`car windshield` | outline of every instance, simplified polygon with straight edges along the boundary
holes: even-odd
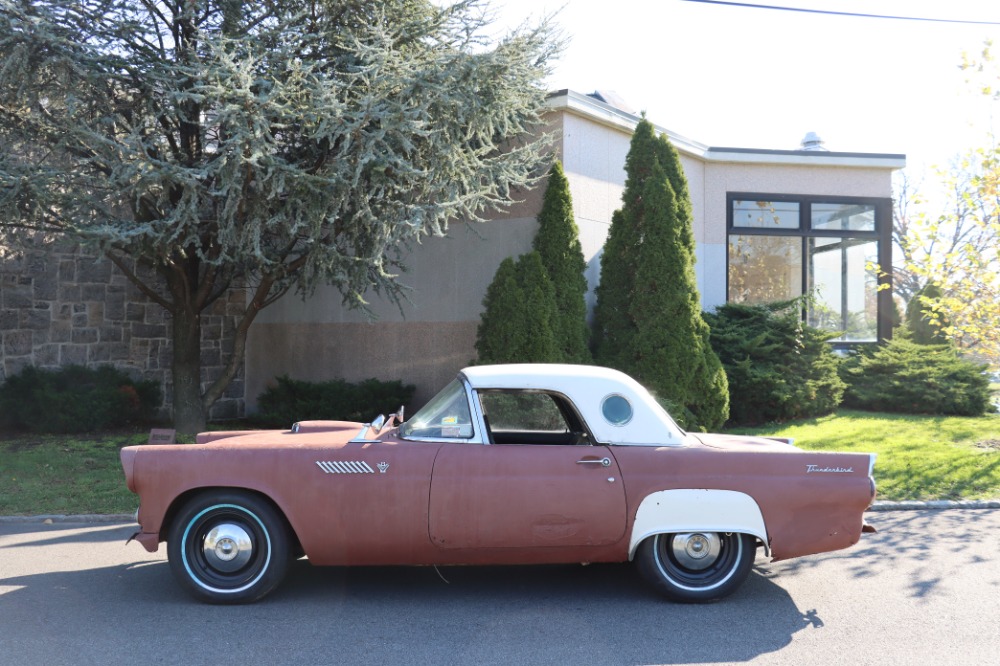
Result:
[[[467,439],[473,436],[472,420],[467,397],[464,387],[458,379],[451,382],[409,420],[402,425],[400,433],[403,438],[428,438]]]

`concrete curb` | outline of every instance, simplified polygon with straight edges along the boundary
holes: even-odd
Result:
[[[873,512],[940,510],[995,510],[1000,509],[1000,500],[958,501],[933,500],[929,501],[877,501],[866,511]],[[130,523],[135,524],[134,514],[101,514],[59,515],[50,515],[18,516],[0,516],[0,524],[9,523],[49,523],[53,524],[72,523],[97,524]]]

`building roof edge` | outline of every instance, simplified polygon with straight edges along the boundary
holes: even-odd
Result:
[[[713,147],[685,137],[653,123],[656,130],[665,135],[679,151],[707,162],[730,163],[784,164],[793,165],[865,167],[899,169],[906,166],[906,154],[768,149],[728,147]],[[591,119],[604,125],[632,133],[642,117],[616,108],[591,96],[568,89],[552,91],[547,98],[548,108],[555,110],[562,110]]]

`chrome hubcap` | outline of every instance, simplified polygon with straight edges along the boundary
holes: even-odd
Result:
[[[223,523],[215,526],[206,536],[203,545],[203,553],[208,564],[213,568],[222,572],[234,572],[245,566],[250,559],[253,552],[253,547],[251,538],[247,531],[238,525],[230,523]]]
[[[692,570],[702,570],[707,568],[715,562],[721,552],[721,541],[718,535],[714,533],[689,533],[685,534],[675,534],[671,542],[671,551],[674,558],[680,566]]]

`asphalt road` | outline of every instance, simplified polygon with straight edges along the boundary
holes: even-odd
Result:
[[[718,664],[731,663],[853,666],[863,664],[909,665],[961,663],[1000,664],[1000,510],[886,512],[869,517],[881,530],[850,550],[771,564],[760,558],[746,584],[730,599],[708,606],[674,605],[652,596],[629,565],[485,568],[409,568],[321,569],[298,561],[280,590],[258,604],[234,607],[206,606],[190,600],[174,583],[163,553],[147,554],[138,544],[123,545],[132,528],[126,525],[0,524],[0,665],[117,664],[599,664]]]

